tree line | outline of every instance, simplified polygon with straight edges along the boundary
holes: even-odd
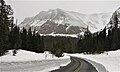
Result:
[[[116,14],[113,19],[114,20],[110,21],[110,23],[111,27],[106,28],[106,27],[101,31],[99,31],[95,33],[92,34],[87,27],[87,31],[84,33],[84,37],[80,36],[79,35],[78,45],[77,43],[78,48],[77,48],[78,50],[77,51],[81,53],[83,53],[83,52],[88,54],[103,53],[105,51],[111,51],[120,49],[120,27],[118,26],[119,24],[119,22],[117,14]]]
[[[14,26],[13,29],[12,27],[9,35],[9,48],[12,49],[17,49],[15,50],[20,49],[22,49],[30,51],[39,52],[37,53],[43,52],[44,48],[44,43],[43,45],[44,41],[43,43],[43,37],[41,36],[37,33],[34,32],[36,31],[31,31],[31,28],[28,29],[30,30],[26,30],[24,27],[21,31],[20,28],[18,26]]]

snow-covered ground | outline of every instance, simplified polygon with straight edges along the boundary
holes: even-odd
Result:
[[[11,71],[18,72],[22,71],[25,72],[32,72],[30,71],[35,72],[33,71],[38,72],[47,72],[52,70],[57,69],[61,66],[64,66],[70,63],[71,61],[70,62],[70,57],[68,56],[73,56],[82,58],[86,60],[91,63],[92,63],[93,67],[94,65],[98,71],[99,72],[120,72],[120,50],[107,52],[102,54],[98,54],[92,55],[93,54],[87,55],[81,54],[75,53],[77,54],[65,54],[65,56],[60,58],[54,57],[56,56],[52,57],[52,54],[47,53],[49,52],[43,53],[36,53],[28,51],[22,50],[18,50],[18,52],[15,57],[14,55],[13,57],[12,52],[12,50],[8,50],[10,51],[5,55],[1,57],[0,58],[0,69],[2,72],[7,71],[7,72]],[[33,67],[31,68],[27,68],[27,66]],[[28,69],[30,70],[27,70]]]
[[[94,65],[99,72],[120,72],[120,50],[117,50],[117,51],[110,51],[110,52],[107,52],[102,54],[96,54],[96,55],[84,55],[84,54],[66,54],[66,55],[75,56],[75,57],[79,57],[84,59],[93,64],[94,67]],[[102,69],[100,70],[100,67],[96,63],[98,63],[99,65],[102,65],[105,66],[103,67],[104,70],[107,69],[107,71],[103,71]],[[105,69],[104,68],[105,67]]]
[[[34,72],[32,71],[46,72],[56,69],[57,69],[61,66],[65,66],[71,62],[70,59],[70,57],[68,56],[60,57],[60,58],[53,56],[51,56],[53,55],[48,53],[50,52],[42,53],[38,53],[22,50],[18,50],[16,56],[13,56],[12,50],[8,50],[10,51],[5,55],[0,57],[0,70],[4,72],[5,71],[10,72],[8,71],[13,72],[11,71],[17,72],[21,71],[25,72],[23,71],[32,72],[30,71]],[[26,66],[30,66],[29,68]],[[33,68],[30,68],[31,67]]]

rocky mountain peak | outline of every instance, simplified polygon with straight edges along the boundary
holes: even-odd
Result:
[[[28,28],[32,26],[32,27],[37,28],[37,31],[38,29],[41,34],[40,30],[41,31],[42,31],[43,34],[45,29],[46,32],[44,33],[50,33],[54,31],[54,33],[72,33],[74,34],[82,32],[80,31],[85,31],[88,25],[89,27],[91,32],[94,32],[103,28],[108,24],[109,20],[109,19],[111,16],[112,15],[108,13],[92,14],[89,15],[76,12],[72,11],[68,11],[57,8],[55,9],[49,9],[48,11],[44,11],[38,12],[40,13],[34,16],[29,18],[25,18],[23,22],[18,25],[21,27]],[[50,30],[52,31],[49,31],[49,27],[50,29]],[[51,30],[51,29],[55,29],[53,30]],[[47,32],[48,30],[49,32]],[[42,29],[44,30],[41,30]],[[63,31],[60,31],[61,30]]]

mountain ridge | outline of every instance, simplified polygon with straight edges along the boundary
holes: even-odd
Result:
[[[80,33],[80,32],[85,31],[88,25],[89,26],[91,32],[93,32],[101,29],[104,28],[105,25],[107,25],[108,22],[110,17],[111,17],[111,14],[110,13],[100,13],[100,14],[94,13],[94,14],[82,14],[82,13],[74,12],[74,11],[66,11],[66,10],[62,10],[62,9],[58,8],[57,9],[51,9],[47,11],[42,11],[37,14],[37,15],[35,15],[34,17],[28,17],[24,19],[24,21],[19,24],[20,27],[25,27],[25,28],[33,27],[35,29],[40,32],[39,33],[43,33],[44,34],[45,33],[46,34],[46,33],[49,34],[54,32],[54,33],[58,33],[59,34],[59,33],[63,33],[64,34],[65,33],[65,34],[68,33],[69,34],[70,33],[70,34],[76,34],[76,33]],[[52,24],[48,24],[49,25],[49,27],[46,26],[46,24],[45,23],[49,20],[50,21],[53,22],[55,24],[54,26]],[[55,30],[47,29],[48,28],[52,27],[52,29],[56,29],[57,30],[57,32]],[[44,30],[47,29],[47,32],[40,29],[44,29]],[[59,27],[59,25],[64,25],[61,27],[61,26]],[[63,29],[63,31],[62,32],[60,32],[60,30],[62,30]],[[68,32],[66,30],[69,30]],[[47,27],[47,28],[44,27]],[[77,26],[77,29],[76,29]],[[72,27],[72,29],[71,28]],[[73,27],[75,27],[73,28]],[[68,28],[66,29],[66,28]],[[53,26],[53,27],[52,26]],[[70,29],[69,29],[70,28]],[[58,31],[59,30],[59,31]],[[42,32],[41,32],[42,31]]]

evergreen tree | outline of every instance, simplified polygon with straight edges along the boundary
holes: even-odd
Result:
[[[91,42],[92,36],[91,32],[90,32],[88,27],[87,26],[87,31],[85,31],[84,36],[85,36],[83,40],[84,44],[83,43],[84,48],[83,46],[85,52],[88,53],[90,52],[91,46]]]
[[[27,38],[27,48],[28,50],[32,50],[32,33],[31,28],[29,28]]]
[[[27,32],[25,28],[23,28],[23,31],[21,33],[21,38],[22,42],[21,40],[22,44],[21,42],[21,48],[26,50],[27,48]]]
[[[112,30],[112,36],[113,34],[112,39],[112,46],[113,50],[114,50],[118,49],[119,45],[119,33],[118,35],[119,31],[118,26],[119,19],[118,21],[117,15],[115,15],[114,20],[114,24],[115,26]]]
[[[32,48],[35,48],[36,44],[36,34],[34,29],[32,37]]]
[[[44,52],[45,49],[43,48],[45,48],[44,43],[44,36],[40,36],[39,34],[38,38],[39,36],[39,43],[41,50],[41,52]]]
[[[19,31],[20,31],[19,27],[15,26],[14,29],[14,37],[13,35],[14,40],[13,38],[14,46],[13,45],[14,49],[17,49],[21,48],[21,36]]]
[[[14,20],[14,16],[13,18],[12,16],[10,25],[10,29],[9,33],[10,31],[9,38],[9,50],[13,48],[13,41],[14,37],[13,39],[14,32],[13,28],[14,30],[14,22],[13,24]]]
[[[55,53],[55,56],[60,57],[64,56],[63,55],[63,51],[61,49],[57,49]]]
[[[12,23],[10,32],[9,37],[9,49],[13,49],[14,47],[14,40],[13,42],[14,38],[14,28],[12,27],[14,27]]]
[[[9,38],[8,40],[9,36],[9,27],[11,20],[12,15],[11,17],[12,14],[13,16],[13,12],[10,6],[11,5],[6,5],[4,0],[0,0],[0,55],[3,55],[8,48],[8,42]]]
[[[77,50],[76,51],[81,53],[82,51],[82,36],[79,36],[79,39],[77,43]]]
[[[106,47],[107,45],[106,50],[107,51],[111,50],[112,38],[112,30],[109,29],[108,32],[106,43]]]
[[[101,37],[101,50],[99,51],[103,52],[106,48],[107,47],[106,44],[106,27],[102,30],[104,31],[100,31],[102,32]]]

